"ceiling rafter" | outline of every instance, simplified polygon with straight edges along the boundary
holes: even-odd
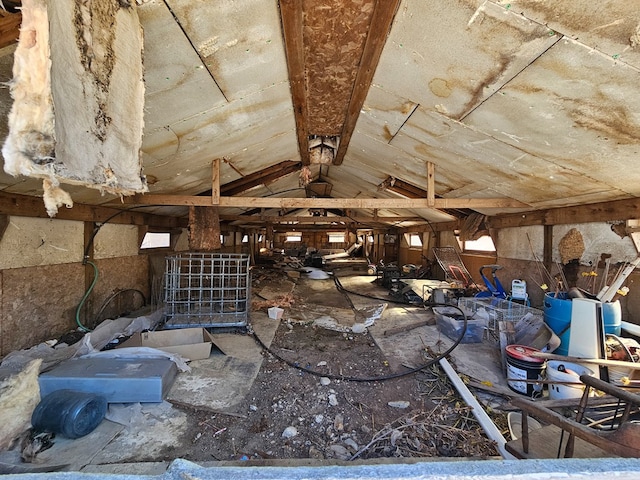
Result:
[[[286,175],[299,171],[303,164],[298,161],[287,160],[270,166],[258,171],[228,183],[220,186],[220,194],[231,196],[239,194],[257,186],[270,183]],[[200,195],[211,195],[211,191],[207,191]]]
[[[313,2],[298,0],[280,0],[281,19],[296,123],[298,146],[303,166],[312,163],[341,165],[377,66],[400,0],[351,0],[344,2],[339,16],[325,14],[333,8],[335,2],[327,0]]]
[[[408,198],[428,198],[428,191],[415,186],[409,183],[395,177],[389,176],[378,187],[379,190],[388,190]],[[464,218],[474,212],[474,210],[468,209],[442,209],[442,211],[457,218]],[[440,196],[435,195],[433,200],[440,198]]]
[[[368,92],[394,18],[401,0],[376,0],[371,23],[357,73],[351,98],[348,107],[344,124],[340,137],[340,141],[333,164],[338,166],[343,162],[349,143]]]

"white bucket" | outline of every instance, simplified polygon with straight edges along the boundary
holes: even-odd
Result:
[[[593,371],[581,365],[562,361],[550,361],[547,362],[546,372],[547,380],[554,382],[574,382],[578,385],[556,384],[550,383],[548,388],[549,392],[549,398],[554,399],[580,398],[584,390],[584,384],[580,381],[579,377],[584,374],[592,376],[595,375]],[[564,367],[564,372],[558,369]]]

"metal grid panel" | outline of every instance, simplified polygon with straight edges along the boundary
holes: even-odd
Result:
[[[164,280],[164,310],[165,328],[214,327],[243,327],[248,324],[250,305],[250,283],[249,256],[241,254],[183,253],[166,258]]]

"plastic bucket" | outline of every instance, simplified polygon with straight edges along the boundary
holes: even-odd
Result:
[[[531,397],[542,392],[543,384],[537,384],[529,381],[534,380],[542,380],[545,367],[545,359],[530,356],[534,352],[539,352],[539,350],[526,346],[520,345],[510,345],[505,348],[506,357],[508,385],[510,389],[518,393]]]
[[[553,361],[551,360],[547,362],[546,374],[547,378],[550,382],[576,382],[578,385],[559,384],[549,383],[548,390],[550,399],[563,399],[578,398],[582,397],[585,385],[580,381],[579,377],[584,374],[593,376],[594,372],[588,368],[581,365],[562,361]]]
[[[31,423],[35,431],[53,432],[72,439],[78,438],[86,435],[93,431],[103,420],[107,410],[107,402],[104,397],[96,394],[63,389],[54,391],[44,397],[36,407],[32,415]]]
[[[572,306],[572,301],[567,296],[567,292],[559,292],[556,298],[554,293],[549,292],[545,294],[544,301],[543,315],[544,321],[560,339],[561,345],[553,352],[560,355],[568,355]],[[622,315],[620,301],[602,303],[603,313],[603,318],[605,333],[619,335],[621,330]]]

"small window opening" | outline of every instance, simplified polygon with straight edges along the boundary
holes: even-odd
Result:
[[[486,235],[481,237],[476,240],[468,240],[464,241],[463,247],[463,251],[495,252],[496,249],[492,239],[489,235]]]
[[[345,233],[329,233],[328,235],[328,239],[329,243],[344,243],[345,241]]]
[[[144,237],[140,248],[142,249],[165,248],[170,247],[171,238],[170,233],[162,232],[147,232]]]
[[[410,248],[419,248],[423,246],[421,235],[416,233],[408,233],[410,234],[405,234],[405,238],[407,243]]]
[[[302,240],[302,234],[292,233],[291,234],[287,234],[286,238],[286,242],[301,242]]]

